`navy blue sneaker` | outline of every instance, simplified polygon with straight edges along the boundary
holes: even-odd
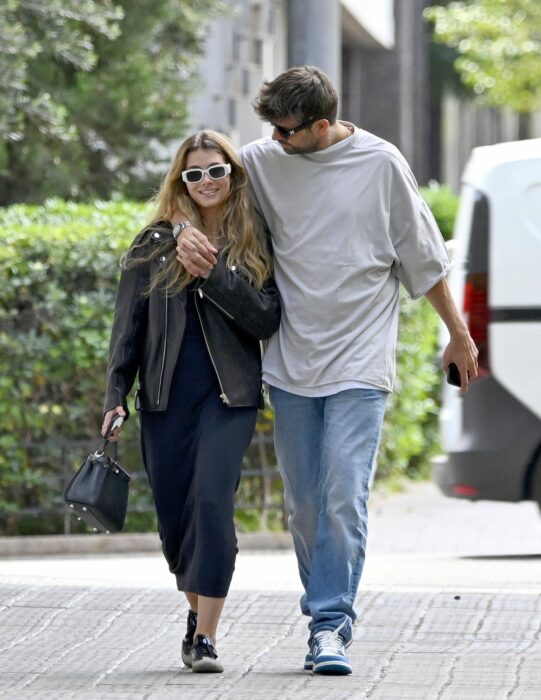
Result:
[[[352,668],[349,659],[346,654],[346,649],[345,640],[339,633],[344,623],[334,630],[323,630],[314,634],[311,645],[312,667],[313,673],[331,675],[347,675],[352,673]],[[305,661],[305,670],[309,662],[308,655]]]
[[[191,668],[192,665],[191,654],[190,654],[197,625],[197,613],[190,609],[188,613],[187,622],[187,629],[186,634],[182,642],[181,653],[181,657],[183,662],[186,666]]]
[[[223,667],[218,658],[217,652],[212,640],[206,636],[198,633],[194,638],[194,642],[191,649],[191,662],[192,672],[197,673],[219,673],[223,672]]]

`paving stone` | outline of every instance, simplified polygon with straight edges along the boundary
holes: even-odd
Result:
[[[446,688],[443,693],[439,696],[439,700],[508,700],[508,693],[509,689],[498,685],[478,684],[473,683],[468,685],[454,683]]]
[[[428,687],[425,685],[405,685],[393,683],[385,683],[372,692],[364,696],[370,698],[370,700],[435,700],[436,696],[434,687]],[[461,699],[466,700],[466,698]]]

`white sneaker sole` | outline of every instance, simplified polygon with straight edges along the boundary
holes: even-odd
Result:
[[[321,661],[313,665],[313,673],[325,675],[347,675],[352,673],[352,667],[348,661],[330,659]]]
[[[218,659],[203,658],[203,659],[196,661],[191,664],[193,674],[194,673],[220,673],[224,670],[222,665]]]
[[[186,667],[191,668],[192,666],[192,662],[191,657],[189,654],[185,654],[183,650],[182,649],[181,654],[182,661]]]

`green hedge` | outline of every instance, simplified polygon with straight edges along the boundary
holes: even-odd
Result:
[[[421,188],[421,194],[429,206],[436,220],[445,240],[450,240],[452,237],[454,224],[456,217],[458,206],[458,199],[449,186],[439,184],[435,181],[431,181],[427,187]]]
[[[0,468],[0,534],[60,532],[62,528],[61,507],[61,494],[54,479],[60,464],[66,463],[65,480],[82,459],[84,450],[73,442],[88,440],[88,447],[95,447],[101,418],[109,335],[121,254],[145,220],[149,209],[140,203],[118,201],[83,204],[51,200],[40,206],[15,205],[0,211]],[[400,321],[397,391],[390,399],[380,456],[379,476],[414,475],[423,472],[437,440],[436,420],[439,373],[433,368],[438,319],[424,301],[413,303],[404,299]],[[145,478],[133,483],[127,530],[154,528],[153,514],[139,513],[151,502]],[[138,447],[138,420],[127,421],[121,443],[121,459],[134,470],[141,469]],[[254,528],[260,523],[257,513],[241,512],[238,521]],[[47,507],[51,515],[37,517],[32,508]],[[252,467],[258,461],[261,447],[248,456]],[[262,417],[261,430],[269,432],[269,413]],[[270,519],[269,524],[277,524],[281,518]],[[245,501],[251,494],[241,492]]]
[[[57,532],[62,527],[58,517],[12,516],[20,509],[60,504],[61,495],[53,478],[55,472],[65,460],[73,468],[82,457],[83,446],[71,446],[72,441],[91,439],[87,449],[97,448],[112,312],[119,269],[118,259],[146,217],[143,205],[126,202],[111,202],[88,205],[52,200],[41,206],[13,206],[0,211],[0,277],[2,291],[0,317],[0,532]],[[125,444],[137,444],[136,421],[127,421]],[[129,453],[124,460],[131,465],[134,457]]]

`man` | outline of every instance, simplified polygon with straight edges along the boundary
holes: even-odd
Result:
[[[352,625],[356,617],[353,606],[365,558],[368,491],[379,440],[386,398],[394,381],[400,281],[413,298],[425,295],[446,324],[451,338],[441,360],[444,368],[453,362],[459,367],[463,394],[468,388],[469,378],[477,376],[477,351],[461,316],[451,298],[445,278],[450,265],[443,239],[405,160],[393,145],[344,121],[337,121],[337,94],[327,76],[315,67],[296,67],[263,84],[255,104],[256,113],[275,128],[271,138],[260,139],[240,149],[256,202],[272,234],[276,280],[282,301],[282,319],[279,331],[271,339],[264,355],[263,373],[275,411],[275,449],[284,484],[289,518],[304,594],[301,599],[301,611],[311,618],[305,669],[318,673],[348,674],[352,671],[346,650],[352,639]],[[179,258],[193,275],[206,275],[215,262],[217,252],[199,231],[188,227],[178,244]]]

